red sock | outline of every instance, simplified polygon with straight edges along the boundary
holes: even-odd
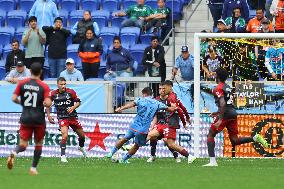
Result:
[[[182,155],[186,157],[190,156],[189,155],[189,152],[188,154],[187,150],[183,149],[180,153]]]

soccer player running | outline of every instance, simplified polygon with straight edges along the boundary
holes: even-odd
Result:
[[[180,119],[182,123],[184,128],[186,128],[186,120],[189,124],[190,122],[190,117],[186,109],[181,102],[177,97],[177,96],[173,91],[173,82],[169,80],[166,80],[166,81],[162,83],[165,89],[165,93],[167,96],[167,103],[168,105],[172,103],[176,105],[177,109],[175,112],[171,112],[167,119],[169,120],[167,124],[168,124],[169,128],[169,136],[173,136],[171,138],[167,139],[167,143],[171,143],[169,144],[175,143],[176,137],[176,129],[180,129],[179,122]],[[150,141],[151,149],[151,156],[147,161],[147,162],[151,162],[155,160],[155,156],[157,141],[156,143],[154,138]],[[188,163],[192,163],[196,158],[194,157],[190,158]],[[176,159],[176,160],[179,164],[180,160],[181,159],[177,158]],[[187,154],[185,153],[181,155],[183,155],[187,156]],[[174,157],[178,154],[174,153]]]
[[[68,129],[70,126],[77,135],[78,135],[79,139],[79,145],[78,149],[82,152],[83,156],[86,157],[86,152],[84,148],[85,138],[85,134],[81,125],[81,124],[78,119],[76,110],[80,105],[80,100],[74,90],[66,87],[66,81],[64,77],[59,77],[57,80],[57,85],[58,89],[51,91],[49,97],[50,95],[51,100],[54,101],[54,105],[57,111],[57,117],[61,132],[62,136],[62,139],[60,144],[61,152],[61,162],[66,163],[68,162],[66,158],[65,152],[66,148],[66,144],[68,137]],[[47,108],[47,113],[49,122],[53,124],[55,124],[54,120],[50,114],[50,108]]]
[[[231,87],[225,83],[228,76],[228,72],[223,68],[219,67],[216,71],[216,80],[218,85],[212,90],[215,100],[215,102],[218,107],[218,112],[211,113],[211,117],[213,117],[213,123],[212,123],[207,137],[207,141],[208,153],[210,158],[210,162],[202,166],[218,166],[215,156],[214,147],[215,149],[215,143],[214,139],[216,135],[222,131],[226,126],[232,146],[234,146],[255,141],[261,144],[266,148],[268,147],[268,143],[261,135],[257,134],[252,137],[238,137],[237,118],[237,113],[235,108],[233,104],[234,99]]]
[[[176,107],[175,106],[169,107],[163,103],[156,100],[152,98],[152,88],[147,87],[142,90],[143,97],[137,98],[135,101],[118,108],[114,111],[118,112],[122,112],[123,110],[131,108],[137,106],[137,113],[125,136],[118,141],[112,149],[107,155],[108,158],[110,158],[128,141],[134,137],[134,144],[128,152],[123,157],[120,161],[120,163],[129,163],[128,159],[135,154],[140,147],[145,145],[148,131],[152,120],[158,110],[163,109],[170,111],[175,111]]]
[[[168,113],[170,112],[162,111],[158,111],[152,122],[152,125],[155,125],[153,129],[148,133],[147,140],[150,140],[150,144],[154,142],[152,141],[157,141],[157,138],[164,138],[164,140],[169,149],[173,152],[174,156],[178,156],[174,153],[178,152],[182,155],[188,158],[188,163],[192,163],[196,158],[195,157],[190,155],[187,150],[180,146],[175,143],[176,137],[176,129],[175,127],[171,127],[169,123]],[[161,83],[159,88],[160,92],[160,98],[159,100],[164,103],[167,104],[167,95],[165,95],[165,87],[164,83]],[[156,150],[156,145],[154,149],[153,148],[152,144],[151,147],[151,153],[152,157],[149,158],[147,162],[151,162],[155,160],[155,156],[153,156],[152,150]],[[184,125],[184,128],[187,129],[186,125]]]
[[[26,150],[28,143],[34,133],[35,146],[32,166],[28,172],[32,175],[38,175],[37,166],[39,162],[42,152],[42,146],[46,128],[44,107],[50,107],[52,103],[48,95],[50,90],[47,84],[46,84],[39,79],[42,73],[42,67],[40,63],[33,63],[30,68],[31,74],[31,78],[28,78],[19,82],[16,88],[12,97],[12,101],[19,104],[23,107],[22,113],[20,119],[20,127],[19,131],[20,137],[20,141],[19,143],[9,156],[7,162],[7,168],[12,170],[14,163],[17,154]]]

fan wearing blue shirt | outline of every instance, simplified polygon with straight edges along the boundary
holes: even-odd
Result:
[[[124,106],[120,107],[115,110],[117,112],[122,112],[122,110],[128,109],[137,106],[137,114],[135,117],[126,134],[123,138],[119,140],[113,148],[110,153],[107,154],[107,157],[110,158],[128,141],[134,137],[134,144],[130,150],[124,156],[120,161],[120,163],[128,163],[128,159],[135,154],[140,147],[145,145],[147,141],[146,140],[148,131],[150,127],[152,121],[155,115],[158,110],[165,109],[168,111],[175,111],[176,107],[169,107],[163,103],[156,100],[151,97],[153,93],[151,88],[147,87],[142,90],[143,97],[138,98],[134,101]]]

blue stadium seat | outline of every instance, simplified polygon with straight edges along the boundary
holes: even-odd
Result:
[[[43,79],[46,81],[57,81],[57,78],[48,78],[50,77]]]
[[[74,11],[72,10],[77,10],[78,6],[78,4],[77,0],[62,0],[61,5],[61,9],[65,10],[69,12]]]
[[[143,56],[145,48],[149,46],[150,45],[142,44],[135,44],[137,45],[133,45],[130,49],[130,52],[132,55],[134,59],[138,63],[137,68],[135,72],[136,72],[135,75],[136,73],[143,74],[144,72],[144,67],[141,61],[142,61]]]
[[[115,0],[103,0],[102,3],[102,9],[105,10],[109,11],[110,12],[114,12],[118,10],[119,10],[119,1]]]
[[[109,17],[110,17],[110,12],[108,11],[102,10],[98,10],[100,11],[93,11],[92,13],[92,17],[94,21],[98,24],[99,28],[101,28],[107,26]]]
[[[3,55],[3,47],[0,43],[0,61],[2,59]]]
[[[1,60],[0,63],[0,68],[5,68],[5,60]]]
[[[175,21],[177,21],[181,19],[182,15],[182,5],[180,1],[181,0],[167,0],[166,3],[166,7],[170,8],[173,13],[174,22]]]
[[[151,42],[152,35],[153,36],[155,35],[151,33],[147,33],[145,34],[141,34],[140,37],[140,42],[143,44],[150,44]]]
[[[19,6],[20,10],[25,10],[23,11],[29,12],[31,9],[35,1],[36,0],[19,0]]]
[[[22,37],[23,34],[26,29],[25,27],[20,27],[16,29],[14,37],[21,43]]]
[[[0,80],[4,80],[6,75],[6,69],[2,67],[0,67]]]
[[[100,0],[83,0],[81,1],[82,7],[82,9],[85,10],[98,10],[100,6]]]
[[[75,23],[83,18],[83,14],[84,10],[74,10],[70,12],[70,17],[69,22],[70,26],[73,26]]]
[[[126,17],[112,17],[111,20],[111,25],[117,27],[121,28],[121,25],[122,21],[126,19]]]
[[[121,29],[121,35],[120,33],[122,44],[125,48],[126,46],[126,48],[131,46],[137,43],[138,42],[138,38],[140,34],[140,28],[136,27],[125,27]]]
[[[7,15],[7,25],[15,28],[19,27],[23,27],[25,23],[25,20],[27,16],[27,12],[23,10],[12,10],[14,11],[9,11]]]
[[[103,79],[105,74],[106,74],[106,67],[100,66],[98,74],[98,78],[99,78]]]
[[[0,10],[6,11],[7,12],[13,10],[15,10],[16,6],[16,1],[12,0],[0,0],[0,3],[1,7],[0,5]]]
[[[64,10],[62,10],[62,9],[58,11],[60,17],[62,18],[63,22],[63,26],[66,27],[67,25],[67,21],[69,17],[68,11]]]
[[[77,68],[77,63],[78,65],[80,61],[81,63],[81,60],[78,55],[78,50],[79,44],[70,44],[72,45],[68,45],[67,48],[67,56],[68,58],[72,58],[75,62]]]
[[[14,36],[15,30],[13,27],[0,27],[0,40],[2,45],[10,44],[12,37]]]
[[[122,4],[123,5],[123,9],[125,10],[129,7],[133,5],[136,5],[137,4],[136,0],[124,0]]]
[[[85,81],[104,81],[104,79],[100,78],[89,78]]]
[[[0,10],[0,27],[3,26],[4,26],[6,18],[6,12],[2,10]]]
[[[158,0],[146,0],[145,3],[145,5],[147,5],[151,7],[153,9],[157,9],[158,8],[157,1]]]
[[[101,30],[100,35],[103,40],[103,43],[107,45],[109,47],[111,45],[112,45],[113,38],[114,36],[118,36],[119,34],[119,28],[115,27],[103,27]]]

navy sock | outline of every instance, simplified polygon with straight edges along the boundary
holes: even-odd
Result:
[[[151,156],[155,156],[156,152],[157,140],[152,140],[150,141],[151,151]]]
[[[66,140],[64,139],[63,138],[60,144],[61,152],[61,156],[65,155],[66,145]]]
[[[42,152],[42,146],[35,146],[34,155],[32,165],[32,167],[36,168],[39,162]]]
[[[19,152],[22,152],[26,150],[26,147],[25,147],[21,145],[17,145],[15,149],[15,151],[18,155]]]
[[[252,137],[242,137],[238,138],[236,145],[244,144],[245,143],[249,143],[254,141]]]
[[[209,157],[215,157],[215,150],[214,152],[215,147],[215,143],[214,138],[208,138],[207,140],[207,144]]]
[[[78,140],[79,142],[79,147],[84,147],[85,140],[85,136],[84,138],[80,138],[80,136]]]

